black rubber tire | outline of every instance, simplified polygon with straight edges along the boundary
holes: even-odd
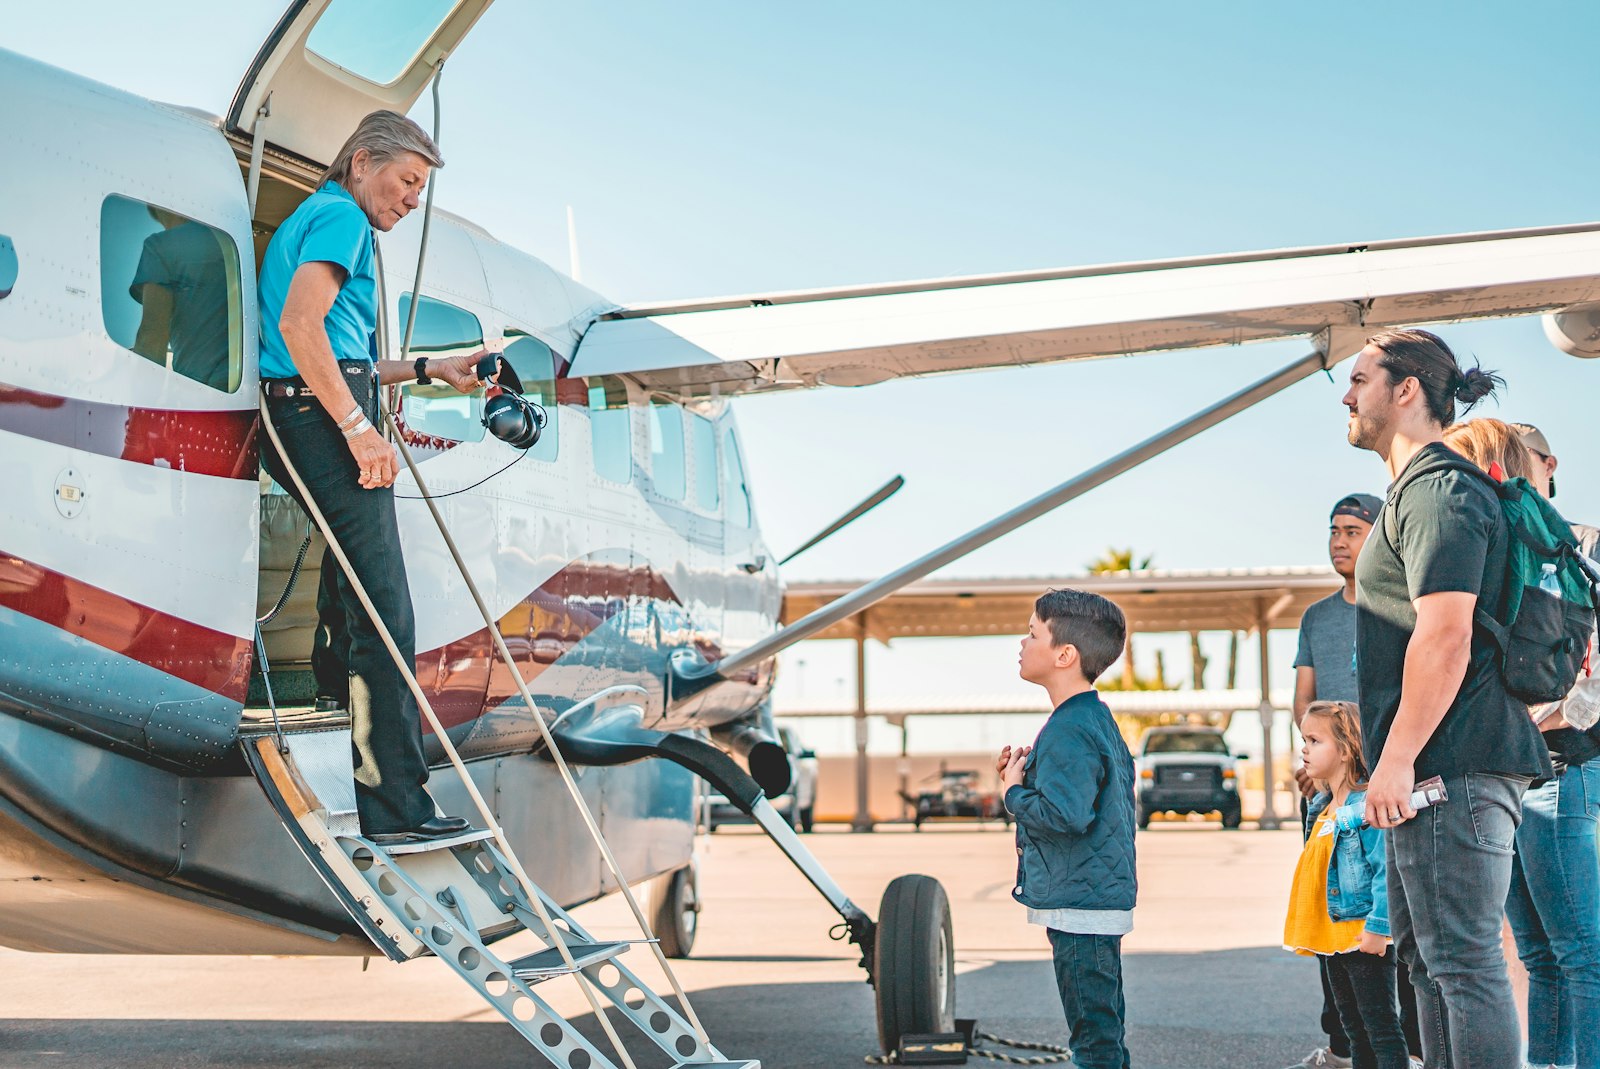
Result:
[[[1138,826],[1141,829],[1148,829],[1151,819],[1151,812],[1143,806],[1136,806]]]
[[[1223,811],[1221,815],[1221,823],[1223,828],[1227,830],[1239,829],[1242,819],[1242,812],[1240,807],[1234,807],[1234,808]]]
[[[811,833],[814,828],[814,807],[809,806],[800,810],[799,829],[802,833]]]
[[[696,937],[700,904],[692,866],[686,866],[657,881],[653,904],[652,928],[659,941],[660,949],[669,958],[682,959],[690,956]]]
[[[906,875],[892,881],[881,900],[875,940],[875,997],[880,1046],[884,1054],[897,1050],[902,1034],[945,1033],[954,1031],[955,989],[954,948],[950,909],[946,893],[938,881],[926,875]]]

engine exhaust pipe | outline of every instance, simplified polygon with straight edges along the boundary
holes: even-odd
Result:
[[[777,798],[791,787],[793,773],[787,752],[773,736],[759,724],[746,719],[729,724],[719,725],[710,729],[711,737],[718,745],[744,760],[750,775],[762,788],[768,798]]]

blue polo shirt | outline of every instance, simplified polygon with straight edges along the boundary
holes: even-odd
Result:
[[[343,187],[331,180],[306,199],[279,227],[267,247],[259,275],[260,321],[260,375],[263,379],[290,378],[298,374],[278,327],[293,275],[301,264],[320,261],[336,264],[345,270],[346,279],[323,323],[336,359],[377,361],[376,330],[377,312],[374,235],[365,213]]]

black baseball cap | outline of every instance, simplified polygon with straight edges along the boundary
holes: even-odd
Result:
[[[1332,509],[1330,520],[1342,515],[1352,516],[1368,524],[1373,524],[1383,503],[1381,499],[1374,495],[1358,493],[1349,495],[1339,500]]]

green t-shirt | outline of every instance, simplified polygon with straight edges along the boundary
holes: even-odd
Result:
[[[1357,562],[1357,667],[1365,751],[1369,768],[1376,766],[1400,703],[1406,649],[1417,624],[1413,600],[1439,591],[1476,594],[1480,605],[1493,615],[1500,612],[1509,533],[1493,490],[1478,476],[1464,471],[1441,471],[1419,476],[1396,495],[1392,489]],[[1550,775],[1547,751],[1524,705],[1506,692],[1492,640],[1475,627],[1466,675],[1446,714],[1415,762],[1416,779],[1484,772],[1540,777]],[[1405,470],[1432,463],[1450,450],[1436,442],[1419,451]]]

